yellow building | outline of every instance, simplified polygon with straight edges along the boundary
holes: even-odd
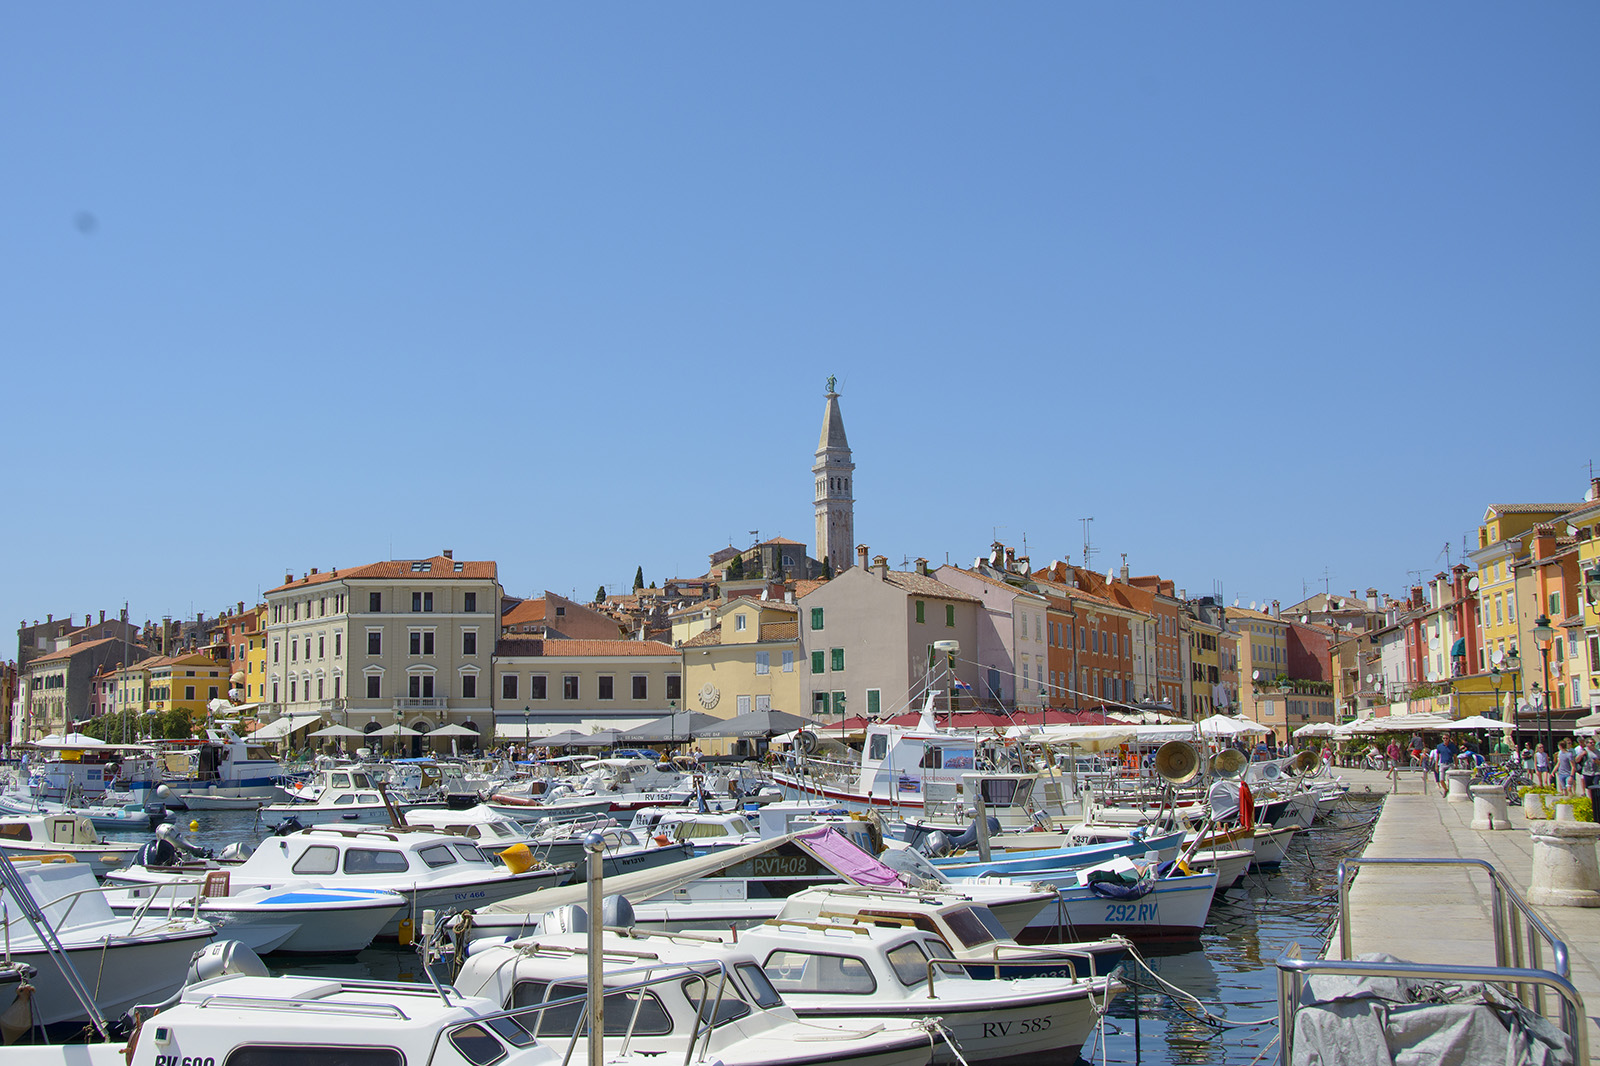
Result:
[[[137,665],[145,674],[144,686],[146,690],[144,709],[159,712],[177,709],[185,710],[197,728],[203,726],[207,716],[206,706],[210,699],[225,698],[228,687],[228,665],[201,652],[174,657],[155,657]]]
[[[1578,589],[1581,606],[1581,628],[1573,631],[1573,644],[1582,644],[1578,654],[1579,676],[1583,682],[1582,703],[1592,712],[1600,711],[1600,480],[1591,487],[1591,499],[1582,509],[1567,515],[1567,521],[1577,529],[1578,563]]]
[[[807,716],[801,695],[801,678],[806,666],[799,662],[798,608],[792,603],[739,595],[719,608],[715,625],[682,645],[685,709],[711,714],[724,719],[746,712],[771,709]]]
[[[263,604],[253,609],[256,616],[253,630],[244,634],[245,652],[245,661],[242,667],[245,674],[244,694],[246,702],[258,704],[266,702],[267,650],[267,606]]]
[[[1238,636],[1239,713],[1273,729],[1278,741],[1287,740],[1289,735],[1287,696],[1280,691],[1279,678],[1288,680],[1288,623],[1266,612],[1230,607],[1225,611],[1229,629]]]
[[[1483,648],[1488,652],[1489,666],[1498,666],[1501,672],[1501,687],[1514,707],[1518,695],[1527,691],[1528,682],[1539,679],[1531,674],[1524,678],[1523,672],[1529,669],[1526,655],[1519,654],[1519,623],[1517,563],[1528,556],[1528,535],[1536,525],[1553,520],[1583,505],[1573,503],[1489,505],[1478,531],[1478,547],[1468,557],[1477,571],[1479,618]],[[1531,668],[1536,675],[1540,666],[1536,660]]]

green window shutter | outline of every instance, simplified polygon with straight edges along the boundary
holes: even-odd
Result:
[[[824,608],[816,607],[811,609],[810,616],[812,631],[821,631],[824,627]]]
[[[833,712],[842,715],[845,713],[845,693],[841,691],[835,691],[833,694]]]
[[[955,608],[953,604],[951,605],[946,605],[945,612],[946,614],[945,623],[947,627],[954,627],[955,623]]]
[[[835,648],[831,650],[831,657],[832,661],[831,666],[833,671],[843,671],[845,668],[845,662],[844,657],[845,653],[843,648]]]
[[[917,600],[915,603],[915,621],[918,623],[925,623],[925,601]]]
[[[870,717],[876,717],[880,710],[880,700],[881,692],[877,689],[869,689],[867,692],[867,712]]]
[[[824,672],[824,653],[819,650],[811,652],[811,673],[818,674]]]

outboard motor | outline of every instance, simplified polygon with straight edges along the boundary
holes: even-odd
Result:
[[[942,830],[931,830],[915,845],[917,850],[925,856],[936,857],[949,854],[953,849],[950,839]]]
[[[977,842],[979,825],[976,818],[965,830],[949,841],[950,848],[957,850],[972,846]],[[997,836],[1001,831],[1001,824],[998,818],[989,815],[986,819],[990,836]]]
[[[272,836],[286,836],[306,828],[292,814],[284,818],[273,830]]]
[[[235,841],[225,846],[218,855],[218,861],[225,863],[239,863],[247,859],[254,849],[248,843],[241,841]]]
[[[186,857],[208,859],[212,857],[212,851],[191,841],[184,839],[173,824],[163,824],[155,830],[157,839],[168,841]]]
[[[111,1026],[112,1035],[125,1039],[135,1032],[139,1022],[177,1004],[187,989],[203,981],[226,975],[271,976],[271,972],[254,951],[243,943],[233,940],[217,940],[193,954],[184,985],[167,1000],[152,1006],[135,1007]]]
[[[154,868],[168,867],[177,865],[181,858],[181,854],[177,846],[164,836],[158,836],[144,844],[134,855],[133,865]]]

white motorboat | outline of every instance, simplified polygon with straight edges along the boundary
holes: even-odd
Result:
[[[584,1060],[573,1051],[568,1032],[532,1037],[540,1026],[539,1010],[501,1010],[498,1002],[461,994],[447,986],[303,976],[271,977],[259,960],[219,954],[216,945],[194,961],[188,983],[168,1001],[139,1011],[138,1024],[126,1041],[6,1047],[6,1066],[195,1066],[256,1063],[357,1064],[371,1066],[559,1066]],[[607,1040],[604,1059],[608,1066],[651,1066],[652,1058],[638,1054],[627,1039]],[[680,1049],[692,1044],[707,1026],[685,1028],[676,1037]],[[654,996],[648,988],[618,995]],[[574,1004],[564,1003],[551,1012],[564,1011]],[[705,1060],[688,1058],[689,1066]]]
[[[194,916],[211,922],[220,938],[236,940],[257,953],[348,954],[368,948],[377,934],[409,904],[407,898],[392,891],[363,888],[326,887],[311,881],[267,887],[235,888],[231,883],[231,871],[217,869],[201,879],[163,884],[134,885],[106,890],[106,900],[115,914],[131,915]]]
[[[563,883],[572,876],[572,867],[533,863],[520,870],[492,860],[474,842],[457,835],[422,828],[317,826],[265,839],[245,861],[227,867],[232,885],[239,887],[274,887],[313,879],[325,887],[379,889],[397,892],[408,899],[408,909],[386,922],[378,937],[398,937],[403,920],[414,924],[423,908],[450,910],[476,907]],[[220,866],[214,861],[199,863],[176,861],[169,865],[133,865],[108,875],[108,880],[123,885],[161,883],[200,876]]]
[[[690,844],[668,840],[664,842],[617,825],[609,817],[594,821],[581,820],[555,823],[537,831],[527,845],[534,855],[549,863],[583,863],[586,855],[585,840],[591,833],[598,833],[604,845],[604,874],[608,877],[671,864],[692,856],[695,851]],[[578,879],[586,879],[585,870],[577,869],[574,876]]]
[[[181,986],[192,954],[216,936],[210,923],[191,917],[146,916],[135,918],[113,914],[88,863],[0,860],[0,864],[9,863],[0,893],[4,917],[4,937],[8,958],[36,969],[31,1007],[33,1024],[46,1026],[89,1019],[88,1009],[78,999],[71,980],[52,956],[52,940],[99,1011],[106,1015],[121,1013],[137,1003],[163,998]],[[44,940],[34,921],[42,922]]]
[[[602,934],[605,993],[604,1014],[607,1044],[616,1037],[627,1049],[660,1062],[736,1066],[925,1066],[930,1061],[932,1034],[927,1026],[902,1020],[801,1019],[772,987],[755,958],[741,946],[723,944],[711,938],[661,934],[640,938],[609,929]],[[544,932],[539,937],[497,944],[477,943],[456,977],[456,987],[465,994],[487,997],[508,1007],[524,1007],[580,997],[587,988],[589,936],[578,932]],[[579,1023],[581,1003],[547,1009],[537,1031],[539,1036],[574,1033]],[[568,929],[587,924],[582,917],[564,922]],[[640,980],[651,980],[648,989],[632,989]],[[562,923],[546,920],[546,930]]]
[[[96,875],[102,876],[131,862],[144,845],[140,842],[107,842],[102,839],[87,816],[73,813],[32,813],[0,816],[0,853],[15,858],[35,858],[46,855],[70,855],[76,862],[87,865]]]
[[[0,814],[80,814],[90,819],[92,825],[99,831],[149,832],[167,818],[168,812],[162,803],[147,804],[132,802],[117,804],[105,802],[91,804],[78,802],[58,802],[18,792],[0,793]]]
[[[530,844],[535,833],[530,827],[517,819],[499,812],[489,805],[481,803],[464,809],[440,808],[415,808],[403,812],[403,821],[410,826],[429,828],[441,832],[456,833],[474,841],[484,850],[497,852],[518,844]]]
[[[1049,1053],[1071,1063],[1121,985],[1109,977],[1004,977],[982,980],[970,975],[937,933],[904,926],[819,917],[804,920],[779,918],[739,933],[740,946],[755,955],[770,982],[803,1019],[938,1019],[951,1038],[935,1045],[935,1063],[1015,1061]],[[648,950],[654,938],[646,938],[640,947]]]

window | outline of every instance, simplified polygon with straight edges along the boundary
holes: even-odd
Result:
[[[472,591],[468,591],[463,594],[463,610],[467,613],[476,613],[477,592]]]
[[[736,709],[738,714],[745,714],[751,712],[751,697],[748,695],[739,695],[737,698],[737,707]]]
[[[567,700],[578,700],[580,695],[579,680],[578,675],[563,675],[563,698]]]
[[[879,714],[881,706],[881,690],[877,689],[868,689],[866,692],[867,704],[867,717],[874,718]]]
[[[306,848],[292,866],[292,872],[302,876],[330,875],[337,872],[338,851],[336,847],[324,846],[313,846]]]
[[[382,630],[369,630],[367,633],[367,653],[370,655],[380,655],[382,651]]]
[[[434,697],[434,674],[409,674],[409,694],[411,698],[423,698],[430,699]]]
[[[833,712],[842,716],[845,712],[846,694],[842,691],[835,691],[832,693],[833,703]]]
[[[547,700],[547,676],[540,674],[530,675],[529,698],[535,700]]]
[[[380,687],[381,683],[381,679],[379,675],[374,674],[366,676],[366,694],[368,699],[379,699],[381,695]]]
[[[810,612],[810,628],[814,631],[821,631],[824,627],[824,609],[820,607],[813,607]]]
[[[908,942],[889,951],[886,957],[900,982],[909,987],[922,983],[927,980],[928,958],[916,942]]]
[[[1547,614],[1552,620],[1560,618],[1560,594],[1558,591],[1549,593],[1548,598],[1548,609]]]
[[[433,592],[412,592],[412,611],[416,613],[425,613],[433,611]]]
[[[273,643],[273,663],[276,664],[280,661],[280,641],[275,639]]]
[[[476,675],[471,673],[462,674],[461,681],[461,693],[463,698],[468,699],[476,698]]]
[[[317,639],[318,641],[318,658],[320,659],[325,657],[325,637],[319,635]]]
[[[381,592],[369,592],[369,612],[377,613],[381,612],[382,596]]]
[[[195,689],[193,685],[185,687],[185,700],[190,701],[195,700]],[[293,698],[292,693],[291,695],[291,701]]]
[[[462,634],[462,654],[466,656],[476,655],[477,651],[477,634],[475,630],[465,630]]]
[[[514,674],[506,674],[502,676],[502,698],[510,700],[515,700],[518,696],[518,675]]]
[[[600,675],[597,680],[597,699],[608,701],[614,699],[614,677],[611,675]]]
[[[376,875],[402,873],[408,869],[408,862],[405,853],[378,849],[351,848],[345,852],[343,863],[343,872],[347,875]]]
[[[669,700],[682,700],[682,679],[680,674],[668,674],[666,680],[666,698]]]
[[[336,674],[333,678],[333,697],[336,701],[341,698],[341,688],[342,676]]]
[[[298,649],[299,643],[297,638],[295,639],[291,639],[291,648],[290,661],[294,662],[298,661]],[[308,658],[309,656],[309,646],[308,648]]]
[[[945,607],[945,625],[948,627],[955,627],[955,606],[952,604]]]
[[[423,848],[418,851],[418,856],[429,869],[436,869],[455,864],[457,860],[454,854],[446,844],[437,844]]]
[[[747,626],[747,617],[745,613],[741,612],[735,615],[735,632],[742,632],[746,630]]]
[[[818,674],[824,672],[825,666],[824,652],[819,650],[811,652],[811,673]]]
[[[334,655],[337,659],[342,653],[342,631],[336,631],[334,635],[334,640],[335,646]]]
[[[770,671],[770,652],[766,651],[757,651],[755,658],[755,671],[757,675],[767,675]]]
[[[787,991],[799,992],[811,989],[825,988],[834,993],[868,995],[876,991],[876,984],[869,969],[861,959],[848,956],[781,951],[770,953],[763,964],[763,971],[779,993]]]
[[[845,668],[845,650],[842,648],[833,648],[831,651],[831,668],[835,671],[843,671]]]
[[[914,601],[915,617],[915,622],[920,624],[925,623],[925,601],[921,600]]]
[[[633,675],[631,692],[633,700],[644,700],[648,698],[648,679],[646,675]]]
[[[795,654],[792,649],[786,649],[781,652],[781,666],[782,672],[788,673],[794,671],[794,660]]]

